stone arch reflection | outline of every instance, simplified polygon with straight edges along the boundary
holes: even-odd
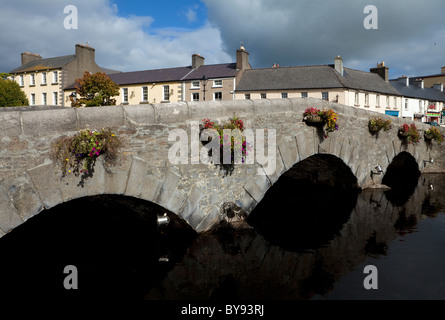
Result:
[[[157,205],[135,198],[112,195],[104,195],[77,199],[41,212],[0,239],[0,250],[2,254],[2,263],[0,267],[0,277],[2,284],[2,293],[7,293],[9,297],[17,297],[21,299],[28,295],[31,300],[66,298],[71,299],[79,299],[110,300],[142,299],[145,292],[162,280],[175,263],[182,258],[189,242],[195,237],[195,233],[186,222]],[[63,272],[66,265],[73,265],[78,269],[79,290],[65,290],[63,283],[66,276]],[[170,222],[167,226],[157,227],[157,214],[169,213]],[[166,255],[170,261],[160,261]]]
[[[262,200],[250,214],[248,221],[253,227],[271,243],[290,250],[301,251],[317,248],[326,244],[337,234],[349,217],[356,204],[358,194],[361,190],[357,183],[357,179],[346,164],[340,159],[332,155],[324,154],[317,154],[298,163],[280,177],[278,181],[270,188]]]

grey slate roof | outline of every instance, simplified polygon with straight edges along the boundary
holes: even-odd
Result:
[[[119,85],[125,85],[132,84],[162,82],[177,81],[181,79],[193,70],[191,67],[178,67],[176,68],[171,68],[151,70],[118,73],[109,75],[110,78]]]
[[[280,67],[274,68],[245,70],[235,91],[285,90],[323,89],[336,88],[342,88],[369,91],[394,95],[400,95],[400,93],[378,75],[373,73],[356,70],[348,68],[344,68],[344,73],[343,77],[334,69],[332,65],[317,65],[313,66]]]
[[[436,101],[445,102],[445,93],[433,88],[421,88],[417,85],[410,82],[409,87],[397,80],[390,80],[390,84],[398,91],[399,91],[401,95],[405,97],[423,99],[432,101]]]
[[[43,59],[32,61],[9,72],[11,74],[23,72],[31,72],[41,70],[52,69],[56,69],[64,66],[75,59],[75,55],[66,55],[68,56],[63,56]]]
[[[197,80],[201,79],[205,75],[208,79],[217,78],[224,78],[235,77],[237,72],[236,67],[236,63],[228,63],[224,64],[203,65],[193,71],[181,80],[187,81],[192,80]]]
[[[171,68],[139,71],[129,72],[124,72],[116,74],[110,74],[109,77],[119,85],[139,84],[159,82],[182,81],[200,80],[204,74],[208,79],[217,78],[221,78],[234,77],[236,74],[236,63],[231,63],[225,64],[204,65],[192,70],[192,66]]]

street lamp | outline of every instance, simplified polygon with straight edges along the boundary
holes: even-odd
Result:
[[[202,78],[201,77],[201,82],[203,86],[203,101],[205,101],[205,94],[206,88],[205,90],[208,80],[208,79],[204,74]]]

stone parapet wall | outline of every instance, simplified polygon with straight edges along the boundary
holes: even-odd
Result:
[[[357,178],[360,186],[365,188],[381,182],[381,176],[371,177],[370,172],[378,163],[385,170],[396,155],[403,151],[409,152],[416,160],[422,172],[445,172],[444,148],[434,143],[427,145],[423,140],[417,145],[404,145],[397,136],[397,127],[409,121],[312,98],[299,99],[273,99],[186,103],[119,106],[77,109],[72,108],[34,111],[20,109],[0,112],[0,236],[41,211],[76,198],[100,194],[120,194],[134,197],[157,203],[185,220],[198,232],[207,230],[223,219],[220,209],[225,202],[234,202],[249,214],[273,183],[296,163],[314,154],[323,153],[333,154],[343,160]],[[257,175],[258,169],[263,170],[259,163],[235,165],[233,173],[227,176],[216,165],[198,164],[170,164],[167,153],[174,142],[168,141],[169,133],[176,129],[183,129],[190,135],[192,122],[201,122],[205,117],[215,121],[225,121],[235,114],[243,120],[246,128],[276,130],[276,171],[267,175]],[[72,135],[85,128],[93,129],[112,128],[124,141],[119,163],[116,167],[106,168],[98,161],[92,178],[87,180],[83,187],[77,185],[81,178],[70,175],[62,178],[59,168],[55,167],[50,157],[51,143],[61,136]],[[320,129],[308,126],[303,122],[303,112],[308,106],[323,109],[333,108],[339,115],[339,130],[332,133],[325,140]],[[393,120],[393,129],[373,137],[368,130],[368,119],[378,116]],[[433,164],[423,162],[430,158],[436,158]],[[427,125],[416,123],[420,129],[426,129]]]

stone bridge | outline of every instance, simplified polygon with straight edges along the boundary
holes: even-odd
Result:
[[[298,99],[248,100],[190,103],[117,106],[79,109],[71,108],[38,111],[8,108],[0,112],[0,237],[40,212],[77,198],[107,194],[134,197],[154,203],[164,208],[171,214],[176,214],[199,233],[208,230],[227,217],[221,207],[226,203],[234,203],[247,214],[251,212],[281,175],[292,170],[300,162],[328,153],[338,160],[332,163],[333,168],[340,162],[356,179],[356,184],[364,189],[380,185],[387,168],[400,153],[409,154],[416,162],[421,172],[445,172],[444,148],[436,143],[405,144],[397,136],[397,128],[409,121],[317,99],[304,98]],[[274,172],[270,172],[256,154],[254,164],[236,164],[229,175],[219,166],[200,162],[193,163],[190,150],[187,164],[172,164],[167,157],[175,141],[169,141],[169,134],[176,128],[192,134],[192,128],[205,117],[218,122],[227,120],[235,114],[243,120],[247,129],[266,129],[265,140],[259,134],[255,136],[257,146],[264,142],[268,151],[269,141],[276,152]],[[124,146],[120,151],[118,165],[106,168],[100,158],[96,163],[94,175],[79,186],[79,178],[72,174],[63,177],[60,168],[52,162],[50,155],[52,142],[62,136],[72,135],[85,128],[92,129],[111,128],[124,142]],[[339,129],[325,138],[319,128],[307,125],[303,120],[303,112],[308,107],[327,109],[332,108],[339,116]],[[393,126],[391,130],[373,135],[368,130],[368,120],[375,116],[391,119]],[[276,133],[276,146],[266,138],[274,129]],[[383,174],[371,174],[378,164],[383,168]],[[420,129],[425,129],[427,125],[417,124]],[[425,161],[435,158],[434,164]],[[188,147],[197,147],[191,142]]]

